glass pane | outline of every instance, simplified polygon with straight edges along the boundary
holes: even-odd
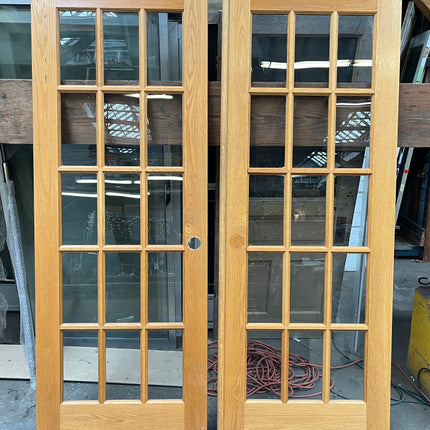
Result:
[[[31,49],[30,4],[22,6],[14,6],[2,4],[0,7],[0,44],[1,48],[0,65],[0,75],[2,79],[32,79],[31,60]]]
[[[61,139],[62,165],[97,165],[96,150],[96,94],[61,94]]]
[[[183,373],[182,331],[168,330],[170,331],[150,331],[148,338],[148,400],[159,399],[182,399]]]
[[[349,400],[364,400],[364,367],[365,333],[357,331],[348,331],[346,332],[332,332],[331,357],[331,377],[333,381],[333,386],[330,397],[334,400],[342,399]]]
[[[63,334],[63,359],[64,401],[75,400],[98,400],[98,331],[77,331],[69,332],[65,331]]]
[[[178,13],[147,13],[147,63],[148,85],[159,85],[162,83],[165,85],[181,85],[182,79],[182,15]]]
[[[62,253],[63,309],[63,323],[97,323],[98,319],[97,295],[97,253]]]
[[[168,253],[148,253],[148,322],[178,322],[182,321],[182,254],[177,252],[172,252]]]
[[[328,117],[328,97],[295,97],[294,102],[294,119],[293,142],[293,167],[312,168],[325,168],[327,164]]]
[[[106,321],[109,323],[140,322],[140,253],[123,253],[105,253],[106,279]]]
[[[289,337],[289,370],[290,374],[289,383],[289,399],[320,400],[322,397],[322,390],[323,372],[322,368],[323,360],[323,332],[315,331],[291,331]]]
[[[251,122],[250,139],[251,143],[250,156],[250,167],[284,167],[285,141],[286,98],[277,96],[251,96]]]
[[[290,323],[322,323],[324,316],[324,286],[325,258],[325,254],[291,254],[290,314]]]
[[[284,176],[250,175],[249,202],[249,245],[283,245],[283,239],[284,185]]]
[[[326,176],[302,176],[294,175],[292,185],[292,206],[291,235],[291,243],[296,246],[315,245],[325,245],[326,201]]]
[[[62,243],[65,245],[93,245],[97,244],[97,179],[95,174],[87,174],[65,173],[61,175],[62,181]]]
[[[287,378],[283,378],[281,367],[282,359],[281,353],[282,347],[282,331],[248,331],[247,356],[247,398],[260,399],[279,399],[281,391],[281,381]]]
[[[147,94],[147,130],[148,152],[148,165],[153,166],[182,166],[182,96],[171,94]]]
[[[338,62],[338,86],[343,87],[370,88],[372,83],[373,35],[373,16],[339,16]]]
[[[333,254],[333,284],[332,321],[335,323],[365,323],[365,308],[367,265],[367,254]]]
[[[370,130],[371,122],[371,98],[367,97],[338,97],[336,105],[336,168],[369,168],[369,163]]]
[[[115,331],[106,331],[106,400],[133,399],[140,399],[141,362],[140,337],[140,331],[128,331],[119,330]]]
[[[94,11],[60,11],[60,50],[61,72],[61,84],[95,84],[96,74],[96,47],[95,24],[96,17]]]
[[[252,85],[257,86],[268,85],[277,87],[285,86],[286,80],[287,43],[288,15],[253,15],[252,34]]]
[[[250,253],[248,256],[248,322],[256,322],[260,323],[269,322],[282,322],[282,286],[283,264],[283,254],[261,253]]]
[[[334,215],[334,245],[341,246],[367,246],[367,218],[368,204],[369,182],[369,177],[365,176],[335,176]]]
[[[117,244],[131,245],[140,243],[140,176],[133,174],[105,174],[106,213],[106,244],[111,245],[119,245]]]
[[[139,94],[106,94],[104,101],[105,164],[119,166],[132,166],[139,165],[140,161],[140,151],[139,147],[140,141],[140,119]]]
[[[139,22],[137,13],[119,12],[106,12],[103,14],[104,34],[104,78],[106,84],[121,84],[138,85],[139,81]]]
[[[148,175],[148,238],[149,244],[182,244],[182,175]]]
[[[330,34],[330,16],[306,15],[296,15],[296,22],[295,61],[295,87],[327,87],[329,79]]]

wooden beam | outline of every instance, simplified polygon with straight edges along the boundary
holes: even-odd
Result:
[[[32,132],[32,105],[31,80],[0,80],[0,143],[11,144],[31,144],[33,139]],[[399,139],[398,146],[403,147],[430,147],[430,84],[400,84],[399,121]],[[178,130],[180,102],[176,100],[151,100],[150,121],[152,125],[152,144],[163,143],[163,134],[156,134],[164,126],[169,144],[180,144],[181,134]],[[209,88],[208,125],[209,145],[218,146],[220,141],[220,115],[221,91],[219,82],[209,82]],[[275,132],[279,129],[272,126],[282,114],[282,110],[271,107],[265,101],[265,97],[259,97],[256,102],[261,104],[262,112],[260,116],[256,116],[255,121],[270,128],[270,133],[261,132],[258,137],[262,145],[271,143],[280,144],[282,136],[277,137]],[[302,134],[301,138],[296,140],[310,143],[309,133],[313,134],[315,142],[322,137],[321,122],[318,117],[324,113],[323,104],[309,103],[309,122],[294,131]],[[92,125],[91,121],[75,110],[70,108],[70,124],[75,124],[81,120],[80,127],[73,128],[73,137],[75,141],[82,135],[82,143],[87,143],[90,129]],[[124,139],[124,144],[133,143],[128,139]],[[117,138],[115,143],[120,144],[121,138]]]
[[[430,19],[430,0],[414,0],[414,2],[416,5],[429,21]]]
[[[32,89],[31,80],[6,80],[0,79],[0,143],[32,144],[33,140],[32,94]]]

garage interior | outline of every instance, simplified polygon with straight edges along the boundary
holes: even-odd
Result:
[[[430,115],[429,86],[430,2],[422,0],[404,3],[402,67],[400,93],[396,243],[393,318],[393,360],[405,373],[392,366],[392,430],[423,428],[429,416],[430,371],[430,356],[426,356],[428,326],[422,321],[411,334],[411,322],[418,303],[427,303],[425,285],[430,282],[430,145],[427,138]],[[0,2],[0,141],[2,149],[3,183],[13,181],[20,229],[19,238],[30,305],[27,318],[34,318],[34,253],[30,2]],[[10,242],[6,240],[7,225],[4,219],[0,223],[0,360],[0,414],[6,430],[35,428],[35,402],[24,351],[19,345],[26,334],[20,327],[20,300]],[[216,368],[218,257],[222,2],[209,0],[208,189],[208,289],[209,377],[216,379]],[[130,95],[111,94],[105,100],[105,155],[107,162],[117,166],[134,165],[139,156],[139,99]],[[62,96],[62,157],[72,165],[91,164],[95,156],[94,135],[95,99],[86,93]],[[326,190],[323,176],[310,175],[294,178],[292,193],[292,242],[297,245],[324,242]],[[148,157],[153,164],[181,165],[181,96],[148,99]],[[367,242],[366,224],[368,184],[366,176],[338,177],[335,196],[334,244],[359,247]],[[94,269],[94,255],[74,252],[63,259],[64,322],[95,321],[97,313],[97,281]],[[328,101],[321,97],[303,97],[303,102],[295,112],[293,166],[317,168],[327,164],[327,126],[320,117],[327,117]],[[362,254],[338,254],[333,264],[333,315],[337,322],[362,323],[365,314],[366,256]],[[139,261],[134,253],[112,253],[106,274],[107,322],[131,322],[139,320]],[[250,183],[250,241],[255,245],[273,244],[283,234],[283,184],[276,175],[253,177]],[[337,108],[336,162],[339,167],[366,167],[369,159],[370,101],[363,96],[356,107],[345,96]],[[256,98],[251,111],[251,167],[275,166],[284,155],[285,130],[276,126],[285,114],[285,101],[268,96]],[[153,254],[148,261],[150,321],[181,321],[182,263],[180,255]],[[180,331],[168,330],[149,339],[149,398],[182,398],[182,340]],[[248,320],[277,322],[282,311],[279,294],[282,272],[279,256],[254,253],[249,261]],[[94,36],[89,12],[80,16],[64,13],[61,19],[62,78],[66,81],[94,79]],[[93,358],[98,346],[90,332],[76,332],[65,339],[64,400],[97,399],[97,366]],[[170,177],[153,177],[148,192],[150,234],[154,244],[175,243],[181,238],[181,175]],[[290,264],[296,288],[291,291],[292,322],[320,322],[323,314],[324,266],[321,256],[300,254]],[[153,41],[153,68],[147,71],[152,81],[179,81],[181,77],[181,14],[153,13],[148,24],[148,38]],[[62,232],[66,244],[94,243],[96,232],[94,222],[95,206],[91,198],[79,199],[79,194],[91,195],[95,190],[94,175],[68,174],[62,184],[63,212],[70,227]],[[338,367],[331,392],[334,400],[363,397],[363,372],[364,342],[360,332],[341,332],[333,340],[332,367]],[[138,177],[112,174],[106,192],[110,209],[106,214],[107,235],[114,244],[133,243],[139,236],[139,201],[124,202],[118,194],[134,195],[139,189]],[[106,342],[108,359],[107,398],[137,399],[140,391],[138,366],[122,366],[125,352],[129,363],[140,362],[139,338],[125,331],[120,338],[113,332]],[[132,13],[121,23],[115,14],[106,17],[110,54],[105,56],[105,79],[136,81],[134,49],[139,36]],[[271,62],[278,63],[285,55],[286,23],[260,16],[253,24],[253,82],[282,82],[282,69],[264,65],[258,51],[270,48]],[[368,59],[372,24],[364,16],[357,27],[346,19],[340,25],[340,47],[346,58]],[[302,60],[328,49],[329,37],[324,34],[324,16],[317,22],[297,23]],[[317,332],[291,336],[290,352],[316,366],[308,370],[314,377],[322,363],[322,339]],[[281,344],[278,332],[250,333],[257,354],[276,353]],[[369,82],[372,69],[365,65],[358,70],[348,66],[340,71],[341,82]],[[216,429],[216,398],[212,379],[208,381],[208,429]],[[277,383],[271,380],[267,391],[250,384],[249,398],[275,398],[280,395]],[[308,386],[298,386],[297,396],[321,398],[321,378],[315,377]],[[321,68],[316,81],[324,82],[326,70]],[[411,350],[429,361],[415,362]],[[295,79],[308,82],[307,69]],[[77,27],[86,37],[73,40]],[[76,238],[85,224],[85,237]],[[168,59],[161,56],[163,42]],[[310,285],[305,293],[299,285]],[[164,223],[156,222],[161,212]],[[425,393],[420,394],[411,382]]]

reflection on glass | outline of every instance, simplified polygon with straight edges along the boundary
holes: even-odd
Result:
[[[103,16],[104,34],[104,75],[105,83],[110,84],[122,84],[137,85],[139,81],[139,26],[137,13],[121,12],[104,12]]]
[[[277,96],[252,96],[251,101],[251,120],[250,141],[251,145],[250,152],[250,167],[284,167],[285,141],[286,98]]]
[[[95,15],[95,11],[60,11],[60,51],[61,73],[61,84],[95,84],[96,74],[96,58]]]
[[[265,322],[282,322],[282,285],[283,263],[283,254],[274,253],[250,253],[248,256],[248,322],[256,322],[260,323]]]
[[[110,252],[105,254],[106,278],[106,322],[111,323],[140,322],[140,253],[124,253]]]
[[[330,33],[330,16],[326,15],[296,15],[296,22],[295,62],[294,68],[295,70],[295,87],[327,87],[329,79]]]
[[[338,61],[338,87],[363,87],[367,88],[371,87],[372,78],[373,40],[373,16],[352,16],[340,15],[339,20]]]
[[[267,82],[272,86],[285,86],[286,78],[287,44],[288,15],[253,15],[252,32],[252,86],[259,86]]]
[[[97,180],[95,174],[62,173],[62,243],[65,245],[93,245],[97,244]]]
[[[98,314],[97,307],[97,253],[63,253],[62,257],[63,307],[63,323],[96,323]]]
[[[281,392],[281,381],[285,380],[284,383],[289,379],[283,378],[282,371],[282,331],[248,331],[247,350],[247,398],[260,399],[279,399]]]
[[[153,166],[182,166],[182,96],[173,94],[147,94],[147,130],[148,152],[148,165]]]
[[[63,332],[63,373],[64,401],[81,400],[98,400],[98,331],[80,331]]]
[[[31,46],[31,28],[30,23],[31,19],[30,4],[26,5],[19,5],[19,2],[9,1],[10,5],[6,5],[4,1],[0,6],[0,44],[1,48],[0,65],[0,75],[2,79],[32,79]]]
[[[167,253],[148,253],[148,322],[178,322],[182,321],[182,254],[177,252],[171,252]]]
[[[106,399],[109,400],[135,399],[136,400],[140,399],[141,362],[140,337],[140,331],[126,331],[122,330],[112,331],[107,330],[106,333]]]
[[[96,154],[96,94],[61,94],[61,153],[63,165],[96,165],[97,161]]]
[[[182,244],[182,181],[183,179],[181,175],[165,175],[148,175],[148,238],[149,244]]]
[[[365,304],[366,288],[367,266],[367,254],[333,254],[332,317],[332,322],[337,323],[365,323]]]
[[[139,94],[106,94],[104,101],[104,118],[105,164],[109,166],[113,165],[118,166],[132,166],[139,165],[140,161],[140,152],[139,148],[140,140],[140,117]]]
[[[332,332],[331,353],[331,375],[334,385],[330,392],[330,398],[333,400],[364,400],[364,367],[365,333],[357,331],[344,331],[342,332]],[[347,364],[360,360],[352,366]]]
[[[111,245],[116,245],[120,244],[129,245],[140,244],[140,176],[135,174],[105,174],[106,213],[106,244]]]
[[[369,163],[370,130],[371,122],[371,98],[367,97],[338,97],[336,105],[336,168],[369,168]]]
[[[291,254],[290,307],[290,323],[322,323],[324,315],[324,284],[325,258],[325,254],[305,254],[300,253],[296,254]]]
[[[167,331],[150,331],[148,334],[148,400],[161,399],[182,399],[183,371],[182,331],[169,330]],[[167,345],[164,339],[169,339]]]
[[[334,245],[341,246],[367,246],[367,218],[368,204],[369,182],[369,177],[365,176],[335,176],[334,215]]]
[[[283,240],[284,192],[284,176],[250,175],[249,198],[249,245],[283,245]]]
[[[325,245],[325,239],[326,200],[326,176],[308,176],[294,175],[292,185],[292,200],[291,241],[292,245],[300,246],[309,245]]]
[[[327,166],[327,151],[328,129],[328,97],[300,97],[295,97],[294,104],[294,119],[293,142],[293,167],[312,168],[323,168]]]
[[[182,77],[182,15],[178,13],[147,13],[147,64],[148,84],[155,85],[159,84],[163,82],[169,85],[181,85]]]
[[[322,368],[323,360],[323,332],[315,331],[290,331],[289,352],[289,364],[290,374],[289,387],[290,385],[289,395],[289,399],[320,400],[322,397],[322,392],[323,372]]]

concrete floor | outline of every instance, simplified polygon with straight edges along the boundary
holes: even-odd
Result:
[[[430,277],[430,263],[424,263],[417,261],[400,259],[395,261],[395,271],[393,317],[393,360],[405,369],[409,338],[411,315],[413,305],[414,291],[419,285],[418,278],[422,276]],[[0,430],[35,430],[35,398],[28,381],[0,380]],[[404,403],[391,408],[391,430],[430,430],[430,407]],[[216,399],[209,397],[208,420],[208,430],[216,430]],[[411,388],[408,383],[394,368],[392,377],[392,381],[407,388]],[[72,390],[85,392],[90,384],[73,384]],[[158,391],[155,395],[160,398],[165,390],[154,387],[154,392]],[[392,393],[395,398],[396,393]]]

